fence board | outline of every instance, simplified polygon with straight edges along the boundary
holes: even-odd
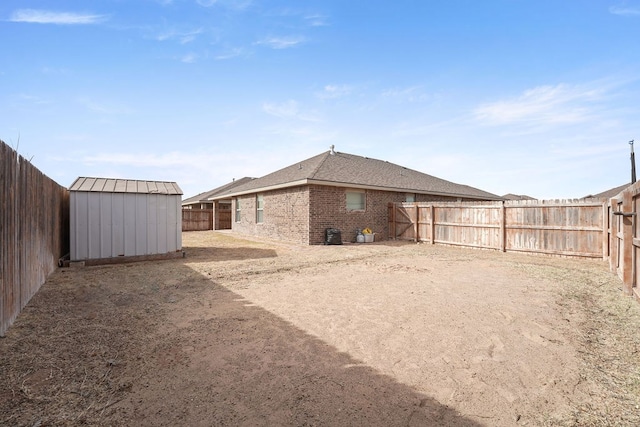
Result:
[[[211,209],[182,209],[182,231],[196,231],[213,230],[214,211]]]
[[[18,314],[45,281],[48,275],[57,268],[58,260],[68,252],[68,216],[69,200],[68,191],[43,174],[29,162],[0,140],[0,299],[0,336],[4,335],[9,326],[14,322]]]
[[[606,257],[608,245],[602,240],[607,236],[602,227],[607,227],[606,208],[605,202],[589,201],[563,200],[555,201],[464,202],[446,203],[400,203],[390,205],[390,224],[389,231],[393,230],[392,239],[427,241],[438,243],[496,250],[554,254],[570,256],[599,257]]]

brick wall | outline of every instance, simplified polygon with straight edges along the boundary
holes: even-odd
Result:
[[[325,240],[325,229],[336,228],[340,230],[343,242],[356,242],[356,229],[371,228],[376,234],[376,240],[386,240],[388,236],[388,202],[405,202],[407,193],[372,190],[354,190],[365,192],[365,211],[347,211],[346,206],[346,193],[350,188],[311,185],[271,191],[264,193],[264,222],[256,224],[256,194],[240,196],[241,210],[241,221],[235,222],[235,199],[232,205],[232,230],[240,233],[261,236],[303,244],[323,244]],[[416,202],[434,201],[455,201],[459,198],[439,196],[417,195]]]
[[[233,216],[232,221],[232,230],[241,233],[260,236],[298,243],[309,244],[309,218],[308,214],[309,196],[308,187],[301,186],[292,188],[282,189],[263,193],[264,208],[263,223],[256,223],[256,194],[239,197],[241,205],[241,220],[236,223],[235,212],[235,199],[232,205]]]
[[[395,192],[372,190],[353,190],[357,191],[365,191],[365,211],[347,211],[346,206],[346,192],[351,189],[342,187],[333,187],[313,185],[310,189],[310,235],[309,240],[310,244],[322,244],[325,239],[324,233],[326,228],[336,228],[340,230],[343,242],[356,242],[357,229],[371,228],[376,235],[376,240],[386,240],[388,236],[388,202],[405,202],[407,194],[403,192]],[[420,202],[433,201],[455,201],[459,199],[453,197],[422,195],[418,194],[415,200]]]
[[[346,193],[349,188],[320,186],[315,185],[310,187],[310,244],[322,244],[325,239],[324,233],[326,228],[336,228],[340,230],[343,242],[356,242],[356,229],[370,228],[378,234],[377,238],[386,238],[388,225],[387,214],[387,203],[404,201],[405,194],[370,190],[365,190],[365,211],[348,211],[346,207]]]

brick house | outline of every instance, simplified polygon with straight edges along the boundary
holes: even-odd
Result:
[[[357,229],[370,228],[377,234],[376,240],[388,238],[388,203],[396,202],[501,200],[501,197],[472,187],[451,182],[385,161],[334,151],[328,151],[211,197],[210,200],[232,199],[232,230],[241,233],[261,236],[305,244],[322,244],[325,240],[325,229],[330,228],[340,229],[344,242],[355,241]]]
[[[182,209],[205,210],[211,210],[213,214],[213,229],[217,230],[224,229],[231,229],[231,204],[232,202],[230,198],[224,199],[211,200],[212,197],[227,192],[248,182],[256,178],[244,177],[211,190],[199,194],[183,200],[182,205]]]

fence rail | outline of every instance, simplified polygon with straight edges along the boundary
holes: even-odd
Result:
[[[58,265],[58,260],[68,252],[69,208],[69,196],[68,191],[43,174],[29,162],[0,140],[0,336],[3,336],[18,314]]]
[[[528,201],[435,203],[389,203],[389,226],[390,238],[499,250],[585,257],[608,258],[608,211],[606,202],[590,200],[574,200]]]

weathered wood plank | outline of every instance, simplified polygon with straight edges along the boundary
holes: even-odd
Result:
[[[22,309],[39,289],[48,275],[57,268],[58,259],[64,255],[68,249],[68,191],[43,174],[29,162],[0,140],[0,255],[0,337],[4,334]]]

